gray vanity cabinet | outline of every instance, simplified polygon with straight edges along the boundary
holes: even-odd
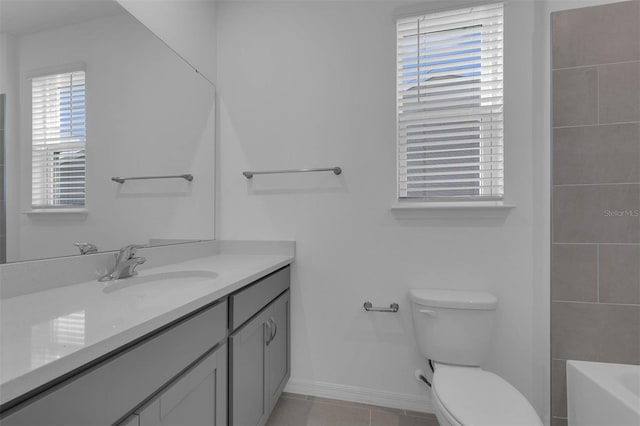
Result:
[[[138,415],[134,414],[133,414],[126,420],[118,425],[119,426],[140,426],[140,420]]]
[[[36,426],[103,425],[118,424],[122,426],[181,425],[252,426],[265,424],[290,375],[290,270],[287,266],[221,299],[120,348],[54,384],[49,388],[0,413],[0,426]]]
[[[154,399],[135,413],[139,418],[139,426],[199,426],[206,425],[225,426],[227,422],[227,348],[225,344],[220,346],[206,356],[187,372],[183,374],[171,384]]]
[[[288,291],[276,300],[271,307],[271,318],[273,330],[273,336],[266,347],[267,372],[268,376],[267,385],[270,411],[272,411],[285,386],[290,374],[290,292]]]
[[[260,310],[249,320],[235,330],[229,339],[230,352],[230,424],[237,426],[264,425],[283,390],[290,375],[290,312],[289,269],[287,268],[270,277],[262,285],[285,290],[265,307]],[[252,291],[264,293],[267,289],[252,289]],[[231,307],[234,305],[234,297],[231,297]],[[236,296],[241,301],[242,293]],[[241,306],[237,302],[235,306]]]

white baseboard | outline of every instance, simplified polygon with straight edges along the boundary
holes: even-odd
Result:
[[[405,394],[345,385],[324,382],[290,379],[283,391],[287,392],[341,400],[376,405],[385,407],[429,413],[434,413],[434,407],[430,398],[430,392],[426,392],[422,395]]]

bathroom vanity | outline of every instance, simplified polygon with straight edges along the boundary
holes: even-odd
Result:
[[[260,425],[266,422],[289,377],[290,371],[290,265],[293,255],[222,253],[159,267],[142,270],[138,276],[109,283],[85,282],[2,300],[2,425],[76,425],[103,424],[144,425]],[[42,324],[48,324],[50,341],[56,335],[75,335],[76,347],[65,351],[73,342],[55,345],[49,341],[49,361],[41,359],[48,351],[38,349],[38,331]],[[74,318],[79,321],[64,323],[63,318]]]

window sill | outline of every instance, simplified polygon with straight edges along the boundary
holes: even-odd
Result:
[[[397,202],[390,208],[393,210],[464,210],[509,209],[515,208],[515,205],[506,203],[502,201],[466,201],[436,202],[422,202],[406,201],[404,202]]]
[[[515,205],[506,203],[503,201],[461,201],[439,202],[398,201],[391,208],[392,213],[398,217],[411,218],[436,218],[459,219],[498,219],[506,217],[511,209],[515,208]]]
[[[29,215],[89,215],[89,210],[82,208],[57,208],[55,209],[35,209],[26,211],[22,211],[22,214]]]

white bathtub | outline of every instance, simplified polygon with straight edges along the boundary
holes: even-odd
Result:
[[[569,360],[567,364],[567,384],[568,422],[569,426],[601,425],[606,426],[640,426],[640,366],[594,362],[576,361]]]

